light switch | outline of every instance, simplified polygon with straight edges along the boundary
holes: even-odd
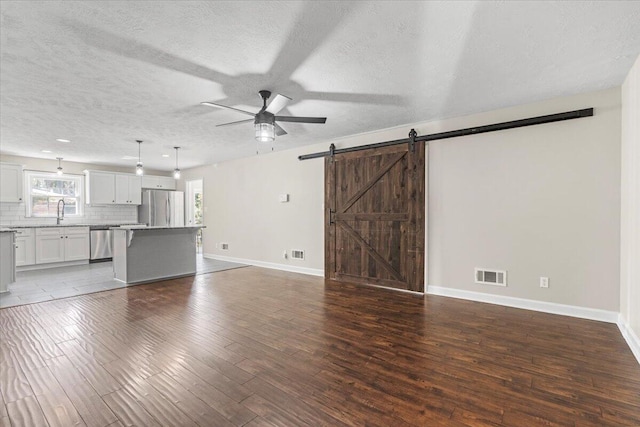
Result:
[[[279,200],[282,204],[283,203],[289,202],[289,194],[280,194],[279,196]]]

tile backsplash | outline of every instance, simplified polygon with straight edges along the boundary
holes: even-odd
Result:
[[[84,215],[81,217],[65,217],[63,224],[67,225],[91,223],[103,223],[107,224],[130,223],[137,223],[137,206],[118,205],[110,206],[94,206],[84,205]],[[24,203],[12,203],[0,202],[0,225],[7,226],[15,225],[46,224],[56,224],[56,218],[30,217],[26,217],[26,207]]]

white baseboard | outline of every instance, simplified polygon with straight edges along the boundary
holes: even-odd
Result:
[[[623,318],[621,313],[618,320],[617,325],[620,330],[622,335],[626,341],[639,364],[640,364],[640,339],[628,325]]]
[[[549,313],[600,321],[611,323],[618,323],[619,313],[611,311],[575,306],[532,300],[470,291],[436,286],[428,286],[427,290],[427,294],[443,296],[475,301],[530,310]]]
[[[324,277],[324,269],[316,269],[294,266],[286,264],[281,264],[261,261],[225,256],[203,253],[204,258],[214,259],[218,260],[231,262],[251,265],[266,268],[286,271],[310,275]]]

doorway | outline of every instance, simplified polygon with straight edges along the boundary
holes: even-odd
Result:
[[[203,179],[197,179],[193,180],[186,181],[186,224],[189,226],[204,225],[203,194]],[[197,253],[201,254],[203,250],[202,233],[202,229],[200,229],[196,236],[196,243]]]

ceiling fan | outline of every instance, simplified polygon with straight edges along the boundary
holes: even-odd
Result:
[[[285,122],[325,124],[327,117],[313,117],[283,116],[275,115],[284,108],[291,99],[278,93],[271,102],[267,105],[267,100],[271,97],[271,92],[267,90],[260,90],[259,93],[263,101],[263,105],[261,109],[258,113],[254,113],[236,108],[212,102],[201,102],[202,105],[224,108],[236,111],[253,117],[253,119],[248,119],[216,125],[219,126],[226,126],[247,123],[253,121],[255,128],[255,138],[260,142],[271,142],[275,140],[275,135],[280,136],[288,134],[276,121]]]

